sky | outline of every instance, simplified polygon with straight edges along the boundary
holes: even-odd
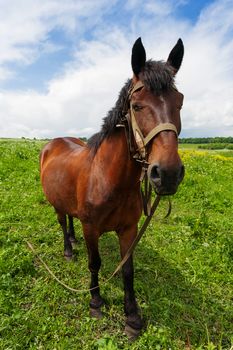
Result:
[[[233,0],[210,1],[206,0],[79,0],[0,0],[0,137],[51,138],[61,136],[89,137],[100,129],[103,119],[116,102],[119,92],[127,79],[132,77],[131,64],[131,52],[133,44],[138,37],[142,38],[148,59],[166,60],[171,50],[179,38],[183,40],[185,51],[182,65],[176,77],[176,85],[184,95],[184,105],[181,113],[182,125],[181,137],[233,136]]]

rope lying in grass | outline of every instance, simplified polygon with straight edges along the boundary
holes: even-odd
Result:
[[[41,263],[44,267],[55,280],[61,285],[67,289],[73,292],[81,293],[88,292],[91,290],[98,288],[98,286],[95,287],[90,289],[76,289],[69,286],[57,278],[57,277],[51,270],[48,266],[38,254],[35,250],[31,243],[28,241],[26,241],[27,244],[30,249]]]
[[[158,195],[152,207],[151,211],[151,215],[147,217],[139,232],[131,246],[125,256],[121,261],[113,273],[108,279],[104,280],[104,283],[106,283],[112,279],[122,267],[132,253],[135,247],[140,239],[142,235],[145,231],[158,205],[160,200],[161,199]],[[78,293],[84,293],[89,292],[98,288],[99,288],[99,285],[96,286],[92,288],[84,289],[76,289],[69,286],[59,279],[57,277],[51,270],[48,266],[38,254],[35,250],[33,246],[30,242],[26,240],[27,245],[44,267],[55,280],[62,286],[70,291]],[[169,206],[168,211],[165,217],[166,218],[170,215],[171,211],[171,202],[169,198]]]
[[[38,254],[35,250],[33,246],[30,242],[26,240],[27,245],[36,257],[41,263],[51,276],[62,286],[70,291],[77,293],[86,293],[96,289],[99,288],[99,285],[96,286],[92,288],[84,289],[76,289],[69,286],[59,279],[58,278],[51,270],[48,266]],[[119,264],[117,269],[114,272],[108,279],[104,280],[104,283],[106,283],[111,280],[114,275],[120,270],[120,264]]]

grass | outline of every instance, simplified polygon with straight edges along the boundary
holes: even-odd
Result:
[[[189,150],[191,149],[193,150],[198,149],[199,145],[200,144],[186,144],[184,143],[182,144],[183,143],[179,144],[179,148],[182,149],[186,150],[185,149]]]
[[[89,293],[74,294],[66,290],[50,277],[26,245],[26,240],[30,241],[44,260],[58,277],[72,287],[84,289],[89,286],[89,273],[87,267],[87,254],[79,222],[74,222],[79,242],[75,251],[75,260],[69,263],[63,260],[62,235],[53,210],[45,199],[40,186],[38,156],[43,142],[24,140],[0,140],[0,181],[1,185],[0,240],[0,349],[106,349],[110,350],[123,349],[187,349],[206,350],[220,349],[229,350],[233,345],[233,333],[232,329],[233,313],[232,303],[233,279],[232,267],[233,249],[232,223],[233,201],[233,182],[232,178],[233,156],[232,152],[200,151],[190,148],[180,150],[186,169],[186,176],[178,192],[173,198],[173,212],[167,220],[162,219],[166,213],[167,201],[163,200],[148,229],[135,251],[135,287],[137,298],[147,325],[141,337],[131,345],[123,333],[124,324],[122,283],[120,275],[106,284],[102,283],[101,290],[107,302],[104,318],[99,321],[89,318]],[[102,264],[100,277],[103,281],[112,273],[119,260],[119,246],[114,232],[101,236],[100,245]]]

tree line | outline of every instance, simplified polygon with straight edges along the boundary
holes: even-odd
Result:
[[[226,144],[233,143],[233,137],[212,137],[200,138],[196,137],[198,138],[179,138],[179,143],[184,144],[203,144],[222,143]]]

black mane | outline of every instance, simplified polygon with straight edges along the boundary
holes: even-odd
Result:
[[[94,148],[96,151],[104,139],[112,134],[112,133],[115,129],[116,125],[120,120],[123,115],[123,111],[124,107],[127,102],[128,94],[130,88],[131,82],[130,78],[121,90],[117,101],[114,107],[109,111],[107,115],[103,120],[102,128],[101,128],[100,132],[97,133],[92,136],[88,141],[88,145],[90,148]]]
[[[144,69],[139,73],[139,78],[144,84],[146,88],[156,94],[160,94],[165,91],[167,91],[175,87],[174,82],[174,75],[172,69],[166,62],[160,61],[154,61],[150,60],[146,62]],[[101,144],[105,138],[109,137],[116,129],[116,125],[120,122],[120,120],[126,111],[124,110],[127,102],[129,90],[131,85],[132,80],[130,78],[124,86],[120,92],[118,99],[114,107],[108,112],[107,116],[103,119],[103,123],[100,131],[92,136],[88,141],[87,145],[95,151],[96,151]]]

